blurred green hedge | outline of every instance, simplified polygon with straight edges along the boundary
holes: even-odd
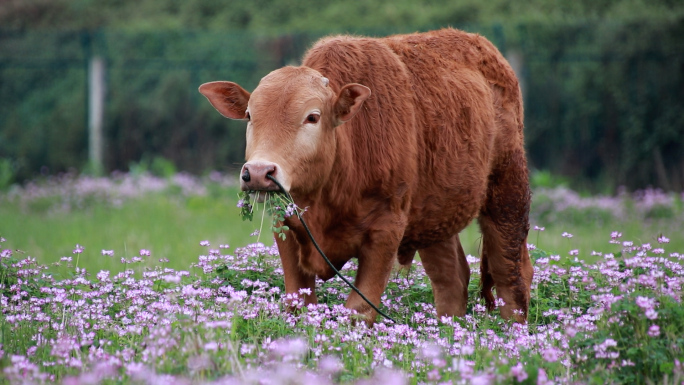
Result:
[[[632,189],[652,186],[681,191],[684,187],[684,73],[684,18],[671,21],[642,21],[596,24],[574,23],[550,25],[528,25],[520,27],[519,41],[527,61],[524,76],[527,83],[525,122],[528,153],[533,165],[569,177],[572,183],[607,187],[626,186]]]
[[[145,158],[163,157],[172,161],[178,169],[199,173],[211,169],[225,170],[240,166],[244,153],[244,123],[221,118],[196,90],[201,83],[214,80],[233,80],[251,90],[266,73],[285,64],[295,64],[308,46],[325,32],[307,32],[276,35],[241,31],[205,31],[167,30],[154,32],[119,29],[67,31],[18,29],[0,31],[0,157],[13,171],[15,181],[73,168],[84,169],[87,165],[87,61],[92,56],[101,56],[106,62],[107,90],[105,120],[105,170],[126,170],[130,164]],[[621,185],[634,189],[651,185],[673,190],[684,190],[684,16],[650,21],[621,21],[612,23],[532,21],[516,25],[487,24],[465,25],[462,29],[486,35],[505,53],[515,52],[521,57],[525,99],[526,138],[531,167],[566,176],[572,185],[609,190]],[[398,28],[359,30],[376,36],[413,30]]]

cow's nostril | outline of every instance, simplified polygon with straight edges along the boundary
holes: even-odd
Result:
[[[249,169],[245,168],[241,177],[243,181],[248,182],[251,180],[251,175],[250,177]]]

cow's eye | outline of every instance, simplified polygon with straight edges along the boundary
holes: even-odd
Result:
[[[320,116],[319,114],[309,114],[306,119],[304,123],[312,123],[314,124],[319,122]]]

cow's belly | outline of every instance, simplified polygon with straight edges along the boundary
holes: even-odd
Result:
[[[403,237],[400,248],[405,251],[414,251],[451,238],[465,228],[478,214],[486,197],[486,180],[474,179],[466,183],[437,185],[433,184],[431,189],[415,196],[412,205],[409,223]]]

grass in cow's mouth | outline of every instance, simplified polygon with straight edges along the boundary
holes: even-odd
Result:
[[[266,194],[263,204],[262,218],[259,233],[263,232],[264,219],[266,213],[272,218],[270,231],[282,239],[286,239],[286,232],[290,228],[283,223],[285,219],[295,214],[299,215],[303,214],[306,210],[300,208],[286,195],[281,192],[242,191],[239,195],[239,200],[236,206],[241,209],[240,214],[243,220],[253,221],[254,207],[251,201],[252,194]]]

